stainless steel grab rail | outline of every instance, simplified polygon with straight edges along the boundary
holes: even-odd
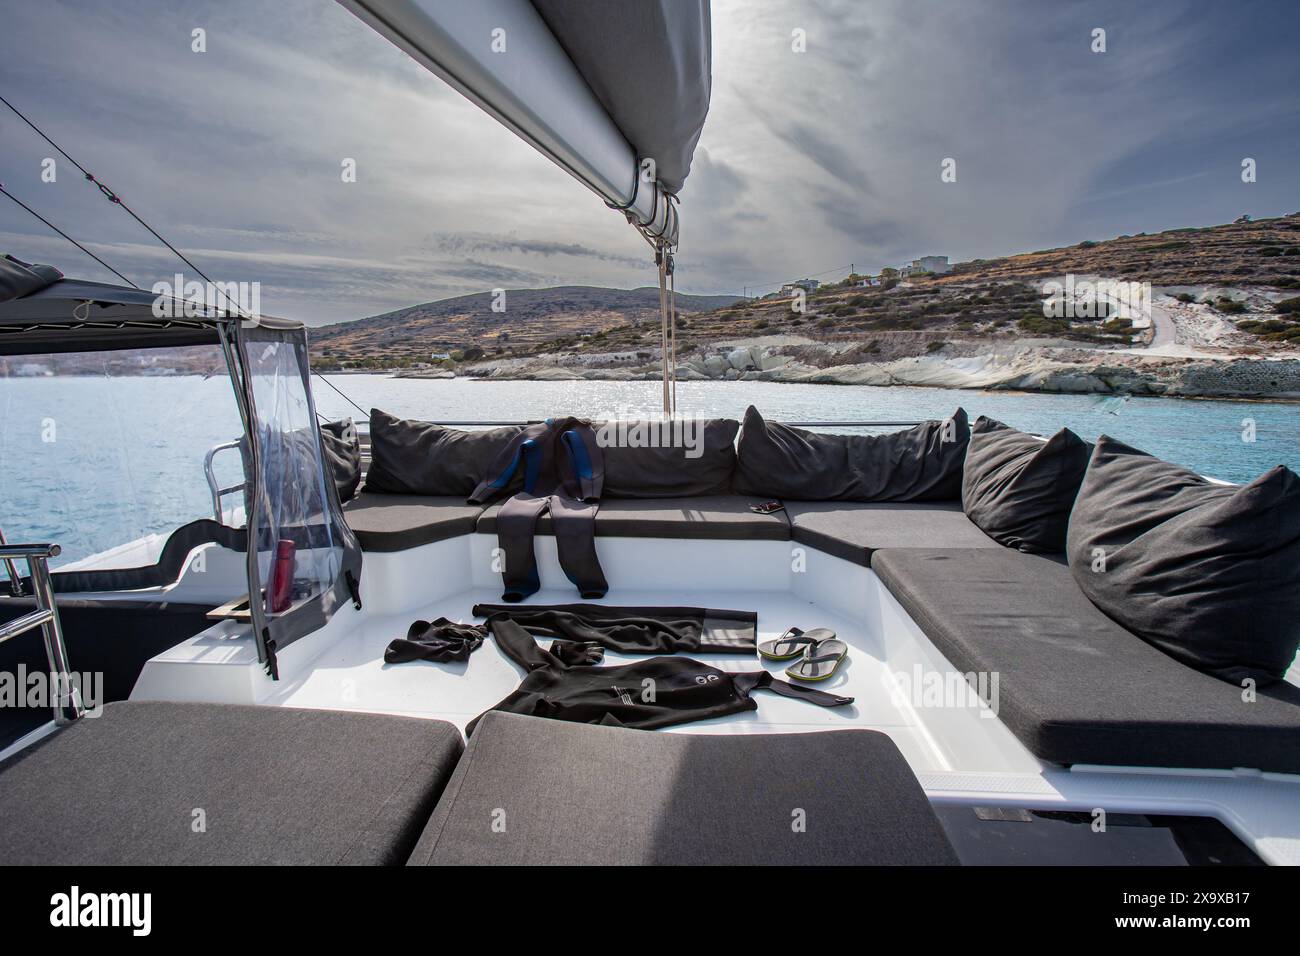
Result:
[[[47,562],[49,558],[58,556],[62,551],[58,544],[0,544],[0,560],[11,569],[15,560],[26,560],[37,609],[0,626],[0,643],[40,626],[42,631],[52,681],[56,684],[52,704],[56,724],[67,724],[81,717],[84,711],[78,692],[71,682],[66,648]],[[18,580],[14,571],[10,571],[11,583]]]
[[[213,467],[213,460],[216,454],[221,451],[240,448],[241,440],[233,440],[213,446],[205,455],[204,468],[205,474],[212,498],[214,513],[214,520],[219,524],[224,524],[221,501],[224,496],[238,491],[245,491],[247,486],[246,481],[224,488],[220,488]]]
[[[7,573],[9,591],[11,595],[17,597],[22,596],[23,592],[21,583],[14,560],[7,558],[2,561]],[[0,546],[4,546],[7,543],[2,529],[0,529]]]

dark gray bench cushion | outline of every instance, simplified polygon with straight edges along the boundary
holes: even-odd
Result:
[[[462,736],[451,723],[413,718],[321,710],[168,702],[122,702],[106,706],[101,717],[82,719],[11,759],[0,770],[0,862],[7,864],[400,864],[408,857],[462,750]],[[204,811],[206,833],[192,830],[196,809]]]
[[[937,503],[887,503],[801,502],[785,501],[785,507],[791,523],[793,540],[863,566],[870,566],[872,555],[879,549],[905,547],[1000,548],[999,544],[984,533],[965,516],[959,504]]]
[[[1001,720],[1040,758],[1057,762],[1195,768],[1247,767],[1300,773],[1300,688],[1285,683],[1262,688],[1253,704],[1242,700],[1242,689],[1183,665],[1131,634],[1098,610],[1079,589],[1062,559],[1026,554],[1000,547],[995,550],[886,549],[875,554],[872,568],[945,657],[960,671],[998,673]]]
[[[735,495],[719,495],[699,497],[664,499],[602,500],[596,518],[596,534],[602,536],[682,538],[691,539],[790,540],[790,524],[783,511],[767,516],[750,511],[750,505],[759,503],[761,499]],[[497,534],[496,517],[501,505],[496,504],[487,508],[478,520],[477,529],[480,533]],[[538,533],[554,534],[548,514],[538,521]]]
[[[102,674],[102,703],[127,699],[148,660],[214,624],[207,616],[212,604],[194,605],[152,600],[146,601],[74,598],[60,594],[57,605],[68,658],[78,672]],[[7,674],[7,680],[16,680],[21,666],[30,674],[49,671],[42,629],[36,628],[0,644],[0,674]],[[52,712],[50,706],[0,706],[0,747],[5,747],[51,720]],[[35,599],[0,597],[0,624],[35,610]]]
[[[901,754],[887,735],[865,730],[766,735],[671,734],[573,723],[490,711],[482,719],[411,858],[411,864],[951,864],[957,861],[921,788]],[[792,831],[795,810],[803,810],[807,832]]]
[[[472,533],[484,506],[467,504],[463,498],[413,495],[394,495],[364,491],[344,506],[345,518],[365,552],[393,552]]]

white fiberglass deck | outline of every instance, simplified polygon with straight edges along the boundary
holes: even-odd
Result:
[[[512,692],[522,680],[523,671],[506,657],[490,638],[465,664],[412,663],[384,665],[383,650],[393,638],[404,636],[412,619],[442,617],[472,622],[471,609],[475,603],[500,603],[500,590],[475,589],[454,594],[410,613],[376,615],[313,662],[310,672],[285,684],[267,701],[291,706],[373,710],[447,720],[461,727]],[[949,770],[951,761],[902,701],[894,700],[886,688],[887,663],[881,642],[859,623],[784,592],[709,592],[707,606],[757,611],[761,640],[780,635],[789,625],[830,627],[851,646],[850,658],[831,680],[817,685],[820,689],[856,698],[852,706],[830,709],[760,691],[753,694],[758,710],[668,729],[681,732],[726,733],[804,731],[866,726],[888,732],[915,765]],[[618,589],[599,603],[635,606],[694,605],[683,592]],[[782,666],[748,655],[699,654],[697,658],[728,672],[765,669],[782,678]],[[528,604],[574,603],[572,591],[548,590],[535,595]],[[606,652],[605,664],[630,663],[645,657]]]
[[[668,729],[680,733],[765,733],[864,728],[885,732],[895,741],[933,801],[965,804],[1117,812],[1170,813],[1217,816],[1270,862],[1300,863],[1300,777],[1278,774],[1075,767],[1069,770],[1038,761],[957,679],[945,691],[932,680],[953,670],[870,570],[789,542],[601,538],[598,546],[607,577],[616,584],[601,603],[634,606],[677,605],[756,611],[760,641],[778,636],[789,627],[830,627],[850,646],[849,661],[821,688],[856,698],[852,706],[828,709],[759,690],[753,694],[757,710]],[[491,569],[495,538],[476,534],[400,552],[367,554],[362,584],[365,608],[341,610],[325,629],[285,648],[279,656],[281,680],[273,683],[257,663],[250,639],[231,623],[218,626],[149,661],[131,697],[137,699],[187,699],[380,712],[439,719],[463,726],[516,689],[524,674],[489,639],[463,664],[383,663],[384,649],[417,619],[470,620],[474,603],[500,603],[500,578]],[[537,537],[543,589],[527,603],[561,604],[581,601],[560,571],[552,538]],[[783,666],[750,656],[697,655],[726,671],[767,669],[779,677]],[[625,663],[638,658],[607,652],[606,664]]]

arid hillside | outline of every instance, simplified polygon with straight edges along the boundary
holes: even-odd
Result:
[[[861,338],[864,351],[896,355],[908,349],[936,351],[946,339],[1010,339],[1027,335],[1054,337],[1094,345],[1137,345],[1130,323],[1107,319],[1066,321],[1043,316],[1043,282],[1070,274],[1151,284],[1157,294],[1167,290],[1187,312],[1203,312],[1207,321],[1221,323],[1225,331],[1241,333],[1233,345],[1300,348],[1300,315],[1291,299],[1300,295],[1300,214],[1280,218],[1118,238],[997,259],[957,263],[947,275],[918,276],[880,287],[861,288],[851,282],[824,286],[808,298],[806,313],[795,312],[788,299],[750,300],[692,319],[681,333],[691,341],[788,333],[834,342]],[[622,335],[610,333],[611,345],[626,344]],[[637,330],[625,330],[632,342],[642,337]]]
[[[760,375],[780,380],[832,370],[845,381],[899,379],[885,364],[918,358],[970,364],[969,359],[1033,348],[1035,358],[1086,368],[1102,363],[1175,365],[1186,362],[1295,357],[1300,351],[1300,215],[1115,238],[996,259],[956,263],[948,274],[886,275],[881,283],[864,286],[859,275],[821,286],[800,304],[787,297],[679,296],[678,361],[703,376]],[[312,330],[313,360],[318,368],[395,368],[423,375],[516,376],[649,376],[660,363],[657,289],[562,288],[506,292],[506,311],[493,311],[490,293],[434,302],[359,321]],[[1150,284],[1150,303],[1138,322],[1104,309],[1090,315],[1053,316],[1044,311],[1045,284],[1068,277]],[[768,354],[755,367],[702,364],[708,356],[754,343]],[[789,363],[784,372],[763,363]]]
[[[568,340],[618,327],[636,327],[649,320],[658,325],[659,289],[650,287],[627,290],[582,286],[569,286],[544,289],[506,290],[500,300],[503,311],[493,310],[494,295],[486,292],[425,303],[381,315],[314,329],[310,332],[315,366],[329,369],[340,365],[398,367],[415,362],[428,362],[432,354],[461,353],[525,354],[557,340]],[[679,308],[688,315],[729,305],[740,297],[678,295]]]

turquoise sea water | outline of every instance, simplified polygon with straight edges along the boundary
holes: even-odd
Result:
[[[9,541],[54,540],[64,547],[63,563],[212,513],[202,462],[211,445],[238,437],[241,431],[228,380],[223,377],[66,377],[0,378],[0,523]],[[1227,481],[1247,481],[1278,463],[1300,471],[1300,405],[1279,403],[1246,403],[1134,398],[1124,403],[1088,396],[741,382],[691,382],[678,385],[678,409],[685,415],[740,418],[751,403],[770,418],[790,421],[835,420],[909,421],[946,416],[960,405],[973,417],[984,413],[1023,430],[1046,434],[1067,426],[1089,441],[1103,432],[1153,454]],[[327,378],[367,410],[373,405],[402,416],[435,420],[512,421],[568,413],[601,418],[655,415],[660,403],[658,382],[504,382],[396,379],[378,375],[341,375]],[[330,417],[363,417],[327,385],[314,384],[319,411]],[[218,459],[218,476],[227,485],[237,481],[238,457],[229,453]]]

